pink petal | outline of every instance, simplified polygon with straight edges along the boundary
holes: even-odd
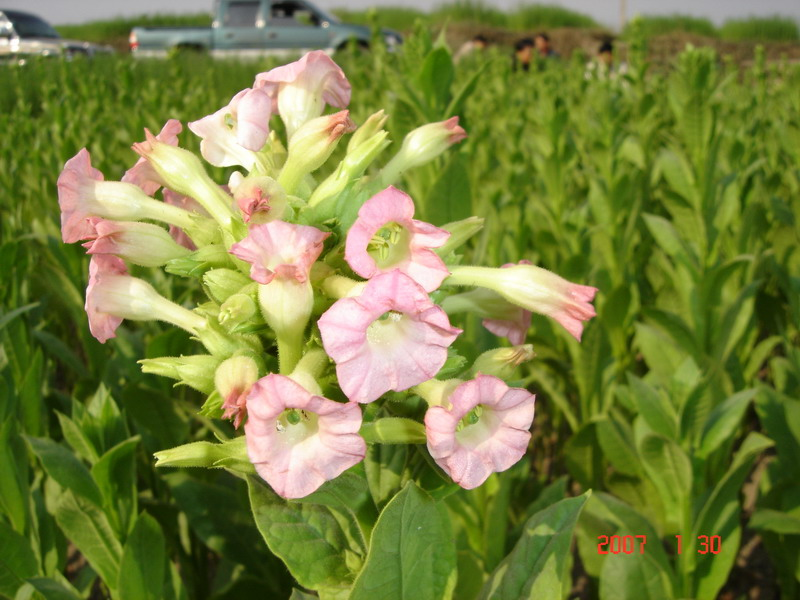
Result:
[[[245,94],[238,98],[235,108],[237,124],[237,142],[243,147],[252,151],[260,151],[266,142],[269,132],[269,120],[272,114],[273,101],[263,89],[249,89]]]
[[[449,232],[424,222],[413,219],[414,209],[413,200],[406,194],[391,185],[366,201],[359,211],[357,219],[348,232],[345,249],[345,259],[356,273],[366,278],[397,269],[408,275],[428,292],[434,291],[449,274],[446,266],[439,256],[430,249],[442,246],[450,236]],[[406,230],[407,248],[402,248],[399,244],[391,248],[389,262],[381,266],[368,251],[369,244],[378,231],[391,223],[395,223]]]
[[[462,331],[451,326],[443,310],[432,303],[425,290],[400,271],[396,270],[375,277],[368,282],[361,296],[341,299],[322,315],[318,322],[325,350],[335,362],[340,386],[349,399],[363,403],[371,402],[390,390],[401,391],[432,378],[440,370],[447,358],[447,348]],[[391,313],[384,321],[380,318],[387,313]]]
[[[434,406],[426,413],[425,420],[429,451],[439,466],[449,474],[454,481],[466,489],[471,489],[480,485],[494,472],[501,472],[511,467],[525,454],[530,437],[529,429],[533,420],[535,397],[526,390],[519,388],[510,388],[500,379],[492,376],[479,374],[475,379],[460,384],[448,397],[450,407]],[[459,423],[469,412],[480,405],[482,410],[477,423],[457,431]]]
[[[163,184],[161,178],[146,158],[140,157],[133,167],[124,174],[121,181],[135,184],[143,190],[145,194],[152,196]],[[158,141],[174,146],[178,145],[178,135],[182,130],[181,122],[175,119],[169,119],[162,128],[159,134],[155,136]]]
[[[305,87],[314,93],[321,93],[324,102],[334,107],[344,108],[349,104],[351,95],[351,87],[340,67],[323,51],[313,51],[308,53],[299,60],[289,64],[275,68],[265,73],[261,73],[256,76],[254,87],[265,87],[273,98],[278,94],[279,85],[290,83]]]
[[[334,478],[363,459],[367,446],[358,433],[362,420],[360,408],[354,403],[343,404],[312,394],[289,377],[272,374],[259,380],[252,388],[247,398],[248,419],[244,427],[249,458],[259,473],[280,496],[287,498],[300,498],[310,494],[326,481]],[[297,425],[285,425],[279,419],[286,409],[303,410],[310,418]]]
[[[62,172],[59,176],[57,182],[59,205],[61,209],[61,228],[63,242],[70,243],[93,237],[95,229],[85,220],[90,216],[84,198],[92,193],[85,188],[92,186],[94,182],[104,180],[102,173],[98,170],[92,167],[89,153],[84,147],[72,158],[67,161]]]
[[[99,254],[91,257],[89,269],[89,281],[86,293],[85,309],[89,320],[91,334],[102,343],[115,336],[115,332],[123,319],[99,311],[96,306],[95,295],[100,292],[101,288],[108,279],[117,276],[127,275],[128,271],[123,260],[113,255]]]
[[[231,247],[230,252],[239,258],[252,264],[250,274],[252,279],[262,284],[269,284],[276,275],[287,278],[293,278],[300,282],[306,281],[311,267],[321,253],[324,241],[330,234],[310,226],[296,225],[280,221],[271,222],[251,227],[247,237]]]

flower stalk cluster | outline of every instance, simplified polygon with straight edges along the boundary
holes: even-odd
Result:
[[[158,465],[223,466],[258,473],[281,497],[303,498],[363,459],[368,443],[424,443],[444,475],[468,490],[522,459],[528,447],[536,397],[529,390],[508,385],[519,365],[534,358],[533,346],[525,343],[533,311],[553,318],[579,341],[584,322],[595,315],[591,302],[597,289],[572,283],[525,260],[501,268],[458,266],[454,252],[483,226],[479,216],[439,226],[415,219],[415,200],[394,186],[407,171],[435,159],[467,136],[456,117],[420,127],[407,135],[396,154],[382,166],[375,163],[390,144],[382,110],[357,127],[347,110],[352,90],[342,70],[324,53],[313,51],[297,62],[257,75],[251,88],[240,91],[222,109],[187,125],[201,140],[201,156],[210,165],[238,168],[225,186],[213,181],[199,158],[178,145],[182,124],[170,119],[157,136],[146,130],[145,141],[132,146],[141,157],[119,182],[106,182],[84,149],[67,162],[58,181],[64,242],[83,242],[91,258],[86,303],[91,332],[101,343],[113,338],[124,320],[161,320],[187,331],[202,343],[208,354],[141,360],[143,371],[169,377],[208,396],[202,413],[230,421],[241,435],[224,444],[197,443],[157,453]],[[463,329],[450,321],[464,313],[479,316],[488,330],[512,342],[485,352],[448,379],[440,377]],[[174,302],[128,271],[128,263],[198,279],[207,297],[192,307]],[[392,404],[414,396],[422,398],[429,407],[416,417],[392,412]],[[346,140],[347,150],[339,164],[330,164],[335,147]],[[274,127],[273,118],[282,120],[285,140]],[[367,411],[363,406],[374,402],[383,408]]]

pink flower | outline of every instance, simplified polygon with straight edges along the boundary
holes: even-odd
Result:
[[[149,267],[158,267],[173,259],[185,256],[189,251],[175,242],[166,230],[159,226],[153,224],[127,221],[114,221],[106,220],[96,217],[90,217],[87,221],[95,228],[95,234],[91,240],[83,244],[89,254],[107,254],[114,255],[138,265]]]
[[[244,426],[248,456],[260,476],[283,498],[301,498],[315,491],[326,481],[333,479],[362,460],[366,451],[366,444],[358,434],[362,421],[361,409],[354,403],[342,404],[308,392],[305,388],[287,376],[272,374],[257,380],[249,393],[246,404],[248,419]]]
[[[134,166],[126,172],[121,181],[134,184],[140,187],[147,195],[152,196],[164,183],[156,171],[144,157],[140,157]],[[178,120],[170,119],[163,127],[160,132],[155,138],[161,142],[174,146],[178,146],[178,135],[182,130],[182,125]]]
[[[482,321],[483,326],[492,333],[500,337],[505,337],[514,345],[519,345],[524,343],[531,324],[531,312],[520,307],[514,307],[512,318],[503,318],[497,319],[491,318],[487,318]],[[514,263],[507,263],[500,268],[508,268],[514,266]],[[531,262],[523,259],[516,264],[531,264]]]
[[[340,386],[349,399],[363,403],[372,402],[389,390],[402,391],[434,377],[446,361],[448,348],[460,333],[460,329],[452,327],[444,311],[433,303],[424,289],[399,270],[374,276],[367,284],[361,296],[339,299],[318,321],[325,351],[335,362]]]
[[[109,255],[97,255],[92,257],[89,268],[89,281],[86,293],[85,309],[87,313],[91,334],[103,344],[109,339],[116,337],[115,332],[123,319],[119,317],[103,312],[102,307],[98,307],[98,296],[101,288],[116,277],[128,275],[128,271],[123,260],[115,256]]]
[[[522,388],[510,388],[500,379],[494,376],[478,374],[475,379],[460,384],[448,397],[449,408],[434,406],[427,411],[425,421],[429,452],[436,462],[457,484],[466,489],[472,489],[480,485],[494,472],[501,472],[513,466],[525,453],[531,435],[529,429],[533,421],[535,396]]]
[[[231,247],[230,252],[239,258],[251,264],[250,274],[252,279],[264,285],[268,284],[276,277],[295,280],[302,283],[307,280],[311,266],[321,253],[324,241],[330,234],[310,226],[292,224],[281,221],[273,221],[268,223],[251,227],[248,236]]]
[[[396,268],[409,276],[428,292],[434,291],[449,274],[444,262],[430,249],[442,246],[450,236],[449,232],[413,218],[415,208],[412,199],[400,190],[390,186],[366,201],[359,211],[357,219],[347,234],[344,257],[355,273],[367,279]]]
[[[211,164],[217,166],[229,166],[240,165],[250,170],[256,162],[255,152],[259,151],[265,145],[269,132],[269,121],[274,109],[274,101],[265,90],[248,88],[237,93],[225,107],[199,120],[188,123],[189,129],[201,138],[201,154]]]
[[[571,283],[551,271],[530,264],[518,264],[499,269],[494,269],[485,267],[463,266],[453,267],[448,282],[453,285],[471,285],[483,287],[492,290],[512,304],[529,311],[546,315],[556,320],[574,337],[580,341],[583,329],[583,322],[597,315],[591,303],[598,288]]]
[[[231,178],[230,184],[233,191],[233,196],[239,208],[246,223],[253,225],[281,219],[288,208],[288,204],[284,190],[274,179],[266,176],[249,176],[244,178],[239,175]]]
[[[344,108],[350,103],[351,87],[343,72],[328,55],[321,51],[313,51],[308,53],[299,60],[257,75],[253,88],[262,89],[277,101],[278,112],[286,125],[289,138],[304,122],[322,115],[326,103],[333,107]]]
[[[89,189],[94,181],[102,182],[104,178],[100,171],[92,167],[89,153],[84,147],[72,158],[67,161],[64,168],[57,181],[59,203],[61,210],[61,224],[62,238],[65,243],[71,243],[91,237],[94,233],[94,227],[86,221],[91,214],[91,207],[85,202],[85,198],[93,194],[93,190]]]

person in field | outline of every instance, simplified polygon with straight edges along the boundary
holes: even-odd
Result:
[[[461,45],[453,57],[455,62],[457,63],[469,56],[475,56],[483,53],[486,49],[488,45],[488,39],[482,34],[477,34],[470,40]]]
[[[544,32],[538,32],[534,38],[535,49],[538,57],[543,58],[560,58],[560,54],[553,49],[551,43],[549,36]]]
[[[614,48],[612,40],[605,40],[599,47],[596,57],[587,64],[585,76],[586,79],[615,79],[627,72],[627,64],[623,62],[615,64],[614,55]]]
[[[532,61],[535,44],[534,39],[527,37],[519,40],[515,43],[512,69],[515,71],[521,70],[526,72],[530,70],[530,66]]]

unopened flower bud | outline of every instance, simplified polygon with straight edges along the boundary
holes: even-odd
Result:
[[[230,205],[230,198],[208,175],[197,157],[187,150],[158,141],[150,132],[146,130],[146,141],[132,145],[134,150],[149,161],[152,166],[169,188],[180,193],[191,197],[198,201],[213,218],[224,227],[230,226],[233,215]]]
[[[255,474],[255,468],[248,458],[245,436],[241,436],[221,443],[213,443],[204,441],[191,443],[155,453],[156,467],[191,467],[224,468],[245,474]]]
[[[211,393],[214,389],[214,373],[221,360],[210,355],[190,355],[192,356],[168,357],[163,357],[151,359],[145,359],[138,361],[141,366],[143,373],[154,374],[177,380],[179,384],[191,387],[205,394]]]
[[[229,297],[220,307],[220,311],[218,317],[218,321],[228,329],[248,321],[258,314],[258,308],[254,299],[249,294],[237,293]]]
[[[370,116],[353,134],[348,144],[347,150],[348,154],[356,152],[360,146],[372,138],[382,130],[388,118],[382,109]]]
[[[519,365],[534,358],[535,353],[531,344],[492,349],[483,353],[476,359],[471,372],[473,376],[479,373],[496,376],[501,379],[507,380],[513,377],[516,369]]]
[[[449,223],[440,227],[451,234],[445,243],[434,250],[440,257],[445,257],[458,248],[484,227],[484,218],[476,216],[472,216],[465,219]]]
[[[447,150],[450,146],[463,140],[466,136],[466,132],[458,124],[458,117],[453,117],[445,121],[428,124],[411,131],[404,139],[400,150],[381,171],[381,182],[384,187],[396,182],[403,172],[426,163],[432,160]]]
[[[234,198],[242,214],[244,221],[249,224],[260,224],[275,220],[283,219],[288,206],[287,196],[282,187],[272,177],[262,176],[251,176],[240,179],[232,189]]]
[[[241,273],[232,269],[225,268],[208,270],[203,276],[203,281],[211,298],[220,304],[225,302],[231,296],[240,292],[241,289],[253,282],[248,277]]]
[[[345,110],[337,113],[316,118],[307,122],[295,132],[290,141],[287,160],[278,180],[288,194],[293,194],[303,177],[319,168],[329,157],[337,145],[342,135],[352,132],[356,127],[349,117],[349,111]]]
[[[191,251],[176,243],[167,231],[161,227],[147,223],[105,220],[93,217],[90,221],[95,229],[96,237],[83,245],[87,250],[87,254],[111,254],[138,265],[148,267],[159,267],[171,260],[189,255]]]
[[[210,269],[219,268],[224,268],[233,266],[232,258],[223,245],[217,244],[204,246],[193,252],[181,258],[174,259],[168,262],[165,266],[165,270],[169,273],[187,277],[198,277]]]
[[[252,386],[259,378],[258,366],[255,360],[247,356],[234,356],[222,362],[217,369],[214,376],[214,382],[217,391],[223,399],[222,409],[224,409],[223,418],[233,418],[235,428],[239,427],[246,414],[246,409],[245,405],[247,396]]]

